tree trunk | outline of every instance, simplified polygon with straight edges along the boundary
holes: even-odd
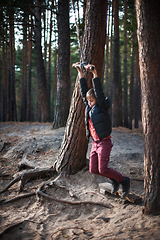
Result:
[[[31,76],[32,66],[32,38],[33,26],[32,28],[33,24],[33,19],[31,15],[31,17],[29,30],[29,34],[28,49],[28,53],[29,51],[28,58],[29,58],[28,63],[28,84],[27,99],[27,121],[31,121],[32,120],[31,111],[31,95],[32,97],[31,92],[32,90],[31,85],[31,78],[32,74]]]
[[[40,0],[36,0],[35,3],[36,6],[34,11],[35,15],[35,26],[34,30],[35,36],[35,48],[37,67],[37,71],[38,89],[38,111],[39,109],[38,119],[40,122],[44,122],[49,121],[49,110],[47,98],[47,85],[46,76],[43,58],[42,54],[41,39],[41,5]]]
[[[57,159],[56,166],[57,171],[61,171],[66,174],[73,174],[83,168],[86,164],[86,155],[88,146],[88,142],[85,131],[84,112],[85,107],[81,96],[79,87],[78,82],[78,76],[73,94],[69,115],[64,136],[59,155]],[[102,67],[103,67],[104,53],[105,40],[106,32],[106,23],[107,1],[103,0],[98,1],[94,0],[92,1],[88,0],[86,9],[84,37],[83,49],[85,61],[90,63],[95,64],[99,77],[101,77]],[[87,78],[89,87],[91,87],[91,82],[92,76],[89,72]]]
[[[111,30],[110,45],[110,98],[112,103],[113,99],[113,1],[112,4],[112,10],[111,25]],[[109,113],[110,111],[111,119],[112,117],[112,108],[110,108]]]
[[[145,192],[144,197],[144,213],[159,213],[160,209],[160,119],[159,121],[160,113],[160,95],[159,91],[160,87],[160,68],[159,64],[160,54],[160,13],[160,2],[155,0],[150,1],[140,0],[136,0],[136,6],[138,29],[139,56],[140,68],[141,85],[142,101],[142,119],[144,138],[144,188]]]
[[[22,77],[21,94],[21,117],[20,121],[26,121],[27,119],[27,17],[25,13],[24,12],[23,27],[23,49],[22,66]]]
[[[7,54],[7,42],[5,45],[5,40],[4,36],[2,37],[3,43],[3,85],[2,100],[2,121],[6,121],[7,109],[7,56],[6,58]]]
[[[110,20],[110,4],[108,7],[108,12],[107,10],[108,14],[108,20],[107,25],[108,23],[106,38],[106,75],[105,90],[105,95],[108,96],[109,96],[109,76],[108,72],[109,66],[109,36]]]
[[[61,1],[59,0],[58,3],[58,35],[59,39],[58,54],[57,78],[57,88],[56,105],[54,119],[53,124],[53,128],[55,129],[60,127],[64,127],[66,124],[67,119],[69,110],[70,100],[71,89],[70,66],[70,41],[69,20],[69,0],[65,0]]]
[[[132,129],[132,122],[134,114],[134,75],[135,71],[134,62],[135,55],[134,46],[134,33],[132,33],[132,37],[131,42],[132,40],[131,49],[131,71],[130,86],[130,92],[129,107],[129,129]]]
[[[112,117],[113,126],[115,127],[122,126],[122,93],[121,82],[121,78],[120,73],[121,75],[120,68],[120,53],[119,34],[119,18],[118,14],[119,10],[119,0],[114,0],[114,38],[113,57],[113,92]]]
[[[141,102],[140,87],[140,77],[139,62],[139,52],[137,47],[136,52],[136,69],[135,74],[136,72],[135,83],[135,92],[134,97],[135,95],[134,99],[135,103],[135,123],[134,127],[137,128],[139,127],[140,114],[141,108]]]
[[[124,127],[127,127],[128,129],[128,89],[127,72],[127,0],[124,0],[124,105],[123,103],[124,111]]]
[[[9,36],[9,72],[7,88],[8,88],[7,93],[7,121],[17,121],[16,103],[15,94],[15,48],[14,31],[14,14],[12,11],[9,16],[9,29],[10,27]]]
[[[50,29],[49,44],[49,54],[48,67],[47,82],[47,95],[48,99],[49,111],[49,119],[51,122],[51,51],[52,35],[52,9],[51,9],[50,24]]]

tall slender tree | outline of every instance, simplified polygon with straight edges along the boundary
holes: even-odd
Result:
[[[135,67],[134,61],[135,57],[135,50],[134,43],[135,39],[135,35],[132,31],[132,35],[131,42],[132,42],[131,47],[131,70],[130,85],[130,89],[129,104],[129,128],[132,129],[132,121],[134,118],[134,83]]]
[[[31,78],[32,74],[31,76],[32,70],[32,43],[33,35],[32,37],[33,31],[33,20],[32,16],[30,16],[29,25],[29,33],[28,50],[28,80],[27,97],[27,121],[31,121],[32,120],[31,113],[31,98],[32,100],[31,95],[32,97],[31,90],[32,92],[31,83]]]
[[[27,31],[28,17],[26,13],[24,11],[23,26],[23,49],[22,66],[22,76],[21,93],[21,116],[20,120],[22,121],[26,121],[27,119],[27,49],[27,40]]]
[[[120,53],[119,34],[119,0],[114,0],[114,37],[113,56],[113,91],[112,110],[112,118],[113,126],[117,127],[122,125],[122,94],[121,79],[120,74],[121,76],[120,69]]]
[[[14,10],[12,7],[9,13],[9,27],[10,31],[9,36],[9,71],[7,88],[7,121],[17,121],[16,101],[15,94],[15,46],[14,29]]]
[[[36,55],[37,71],[38,90],[38,119],[40,122],[44,122],[49,121],[49,108],[47,98],[47,84],[46,75],[43,58],[42,52],[41,39],[41,0],[35,0],[35,7],[34,11],[35,17],[35,25],[34,29],[35,39],[35,51]]]
[[[141,88],[142,98],[142,119],[144,139],[144,213],[159,213],[160,209],[160,123],[159,119],[160,113],[160,96],[159,92],[160,86],[160,69],[159,65],[160,53],[160,13],[160,2],[155,0],[147,0],[149,1],[141,0],[136,0],[136,8],[138,28],[139,59],[140,67]]]
[[[59,0],[58,3],[58,56],[57,77],[57,87],[56,104],[54,118],[53,124],[53,128],[65,127],[67,119],[69,110],[70,100],[71,89],[70,70],[70,41],[69,20],[69,0],[65,0],[61,1]]]
[[[124,116],[124,127],[128,127],[128,87],[127,70],[127,0],[124,0],[124,95],[123,100]]]
[[[85,107],[81,96],[77,76],[77,79],[71,102],[70,110],[68,118],[65,132],[59,155],[55,164],[57,171],[61,171],[66,174],[73,174],[80,170],[86,163],[86,154],[88,146],[88,142],[86,138],[85,130],[84,113],[84,109]],[[87,0],[86,8],[84,36],[83,49],[85,61],[90,63],[95,64],[99,77],[101,77],[102,69],[104,61],[104,50],[106,35],[106,24],[107,2],[109,1],[103,0]],[[87,74],[88,86],[91,87],[92,74]]]

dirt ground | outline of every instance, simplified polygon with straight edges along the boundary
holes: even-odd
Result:
[[[6,191],[0,195],[0,239],[5,240],[43,240],[48,240],[53,239],[57,240],[66,239],[76,239],[80,240],[93,239],[99,240],[104,239],[110,239],[114,240],[129,239],[160,239],[160,216],[145,215],[142,213],[143,207],[143,202],[138,204],[124,203],[119,197],[108,194],[104,195],[100,193],[98,184],[109,180],[89,173],[88,169],[84,168],[81,172],[71,176],[61,178],[57,181],[57,185],[48,186],[45,190],[45,193],[64,202],[60,202],[41,196],[39,201],[36,195],[28,197],[8,203],[2,205],[3,199],[11,199],[18,196],[23,193],[18,193],[20,183],[18,181]],[[18,170],[18,164],[22,161],[29,163],[31,167],[42,168],[46,168],[51,167],[56,159],[64,134],[64,127],[53,131],[51,124],[29,123],[0,123],[0,191],[12,180],[22,172]],[[114,128],[112,134],[113,145],[109,167],[116,169],[123,174],[131,177],[131,187],[130,191],[143,197],[143,142],[141,130],[130,130],[123,128]],[[39,178],[26,184],[24,188],[23,194],[36,191],[39,185],[43,182],[48,180],[47,176],[45,179]],[[67,201],[74,202],[83,202],[83,204],[75,204],[67,203]],[[91,141],[89,144],[87,156],[89,159],[89,153],[91,146]],[[105,204],[105,206],[96,204],[95,203]]]

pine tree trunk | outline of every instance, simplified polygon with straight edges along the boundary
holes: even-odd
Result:
[[[112,10],[111,25],[111,30],[110,45],[110,98],[112,103],[113,99],[113,1],[112,4]],[[111,119],[112,117],[112,108],[110,108],[109,113],[110,111]]]
[[[150,1],[140,0],[136,0],[136,6],[138,29],[139,56],[140,68],[141,85],[142,101],[142,119],[144,138],[144,205],[144,213],[159,213],[160,209],[160,95],[159,91],[160,87],[160,68],[159,64],[160,54],[160,13],[160,2],[155,0]]]
[[[6,59],[7,53],[7,42],[5,45],[5,41],[4,36],[2,37],[3,43],[3,87],[2,91],[3,89],[2,96],[2,121],[6,121],[7,109],[7,57]]]
[[[135,103],[135,123],[134,127],[137,128],[139,127],[140,114],[141,108],[141,102],[140,87],[140,77],[139,62],[139,52],[137,48],[136,50],[136,69],[135,74],[136,72],[135,83],[135,92],[134,97],[135,95],[134,99]]]
[[[31,84],[31,78],[32,74],[31,76],[32,66],[32,40],[33,24],[33,19],[31,15],[30,25],[32,25],[29,28],[29,34],[28,49],[29,54],[28,55],[28,59],[29,57],[28,62],[28,84],[27,99],[27,121],[32,121],[31,110],[31,95],[32,97],[31,92],[32,91]]]
[[[34,30],[35,36],[35,48],[37,67],[37,72],[38,90],[38,119],[40,122],[44,122],[49,121],[49,110],[47,98],[47,85],[46,76],[43,58],[42,54],[41,39],[41,8],[40,0],[36,0],[35,2],[36,4],[35,11],[34,9],[35,17],[35,26]]]
[[[70,41],[69,20],[69,0],[64,0],[62,5],[62,1],[58,1],[58,35],[59,39],[58,54],[57,78],[57,88],[56,103],[54,119],[53,124],[53,128],[55,129],[60,127],[64,127],[66,124],[67,119],[69,111],[70,100],[71,88],[70,67]]]
[[[57,78],[57,50],[55,47],[54,58],[54,77],[53,82],[52,97],[52,117],[54,114],[54,103],[56,99],[56,92]]]
[[[48,67],[47,82],[47,95],[48,99],[49,111],[49,119],[51,122],[51,51],[52,35],[52,11],[51,9],[50,24],[50,30],[49,45],[49,54]]]
[[[7,121],[17,121],[16,103],[15,92],[15,48],[14,31],[14,16],[13,11],[11,14],[10,12],[9,19],[10,34],[9,39],[9,72],[7,88]]]
[[[127,72],[127,0],[124,0],[124,105],[123,103],[124,111],[124,127],[127,127],[128,129],[128,89]]]
[[[109,36],[110,20],[110,6],[108,6],[108,12],[107,10],[108,14],[108,21],[107,23],[108,25],[106,37],[106,76],[105,91],[105,95],[108,96],[109,96],[109,89],[110,91],[109,86],[109,76],[108,72],[109,66]]]
[[[130,86],[130,92],[129,107],[129,129],[132,129],[132,121],[134,118],[134,75],[135,71],[134,62],[135,55],[134,46],[134,33],[132,33],[132,39],[131,54],[131,71]]]
[[[114,0],[114,37],[113,56],[113,91],[112,114],[112,118],[113,126],[115,127],[122,126],[122,95],[121,78],[120,73],[121,75],[120,68],[120,54],[119,35],[119,18],[118,14],[119,10],[119,0]]]
[[[26,121],[27,119],[27,18],[26,13],[23,20],[23,49],[22,66],[22,76],[21,99],[21,117],[20,121]]]
[[[57,171],[61,171],[66,174],[73,174],[83,168],[86,164],[86,154],[88,146],[88,142],[85,131],[84,112],[85,107],[81,97],[77,77],[75,88],[73,93],[69,115],[67,122],[65,133],[59,154],[57,159],[56,166]],[[94,0],[92,3],[88,0],[85,18],[86,19],[85,23],[84,38],[83,49],[85,61],[90,63],[95,64],[99,77],[101,77],[102,70],[104,58],[104,51],[106,31],[106,23],[107,1],[103,0],[98,1]],[[91,88],[91,83],[92,75],[87,73],[88,84]]]

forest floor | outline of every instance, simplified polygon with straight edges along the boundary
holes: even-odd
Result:
[[[36,191],[39,185],[48,179],[39,178],[26,184],[22,193],[18,193],[19,187],[19,182],[16,183],[6,191],[0,195],[0,240],[43,240],[47,240],[54,239],[58,240],[65,239],[76,239],[80,240],[95,239],[99,240],[104,239],[128,239],[156,239],[160,239],[160,216],[145,215],[142,213],[143,207],[143,202],[138,204],[124,203],[119,197],[109,194],[101,195],[99,189],[99,183],[110,181],[103,177],[97,176],[90,173],[86,167],[83,170],[76,174],[57,180],[58,185],[49,186],[45,191],[45,193],[65,202],[60,202],[41,196],[39,201],[35,195],[21,199],[8,203],[2,204],[4,199],[11,199],[22,194]],[[52,125],[48,123],[44,124],[36,123],[18,123],[9,122],[0,124],[0,191],[15,177],[23,171],[18,171],[18,165],[22,160],[28,162],[32,167],[41,168],[47,168],[51,167],[56,159],[64,134],[64,128],[52,130]],[[123,174],[131,177],[131,187],[130,191],[137,194],[143,198],[144,193],[143,188],[143,143],[142,134],[140,129],[135,129],[131,130],[122,128],[113,128],[112,139],[114,145],[112,149],[110,162],[109,166],[117,170]],[[64,201],[77,202],[83,202],[83,204],[74,205]],[[106,207],[101,205],[94,205],[89,202],[106,204]],[[89,143],[87,156],[89,159],[89,152],[91,147],[91,143]]]

